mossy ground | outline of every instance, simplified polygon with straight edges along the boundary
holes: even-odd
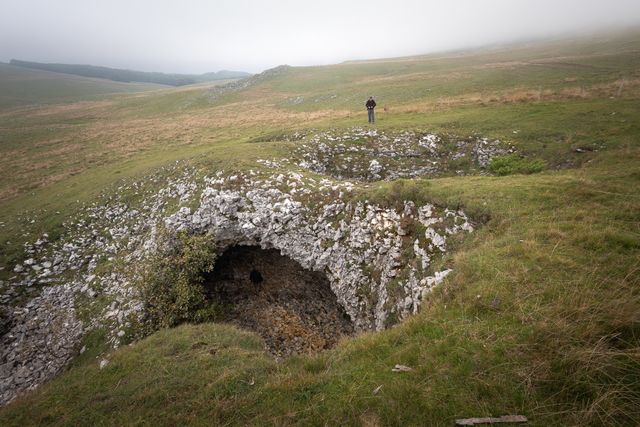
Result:
[[[540,174],[405,180],[400,183],[379,182],[356,190],[359,198],[390,203],[406,198],[458,206],[486,223],[460,243],[452,256],[453,274],[427,300],[420,313],[397,327],[343,341],[335,349],[314,355],[293,357],[279,364],[270,359],[255,336],[220,324],[186,325],[160,332],[108,356],[110,364],[100,371],[95,356],[84,358],[65,374],[0,410],[2,425],[54,424],[65,425],[177,424],[268,425],[451,425],[455,418],[521,413],[534,425],[635,425],[640,423],[640,189],[640,94],[633,82],[640,74],[636,36],[619,36],[600,43],[556,43],[489,53],[473,53],[453,59],[429,57],[406,61],[376,62],[291,70],[274,81],[209,102],[201,90],[121,96],[94,115],[83,110],[81,123],[71,123],[73,111],[45,110],[47,120],[33,112],[0,114],[3,149],[3,194],[0,235],[3,279],[20,255],[21,241],[34,240],[43,230],[53,233],[64,218],[119,180],[132,178],[180,158],[203,171],[260,168],[255,159],[287,157],[294,143],[279,141],[250,142],[266,134],[283,134],[307,128],[349,127],[365,121],[359,104],[373,89],[389,110],[380,113],[377,127],[393,129],[414,129],[498,138],[546,162],[548,169]],[[336,92],[341,96],[307,104],[287,105],[289,96],[315,97]],[[49,168],[31,169],[33,149],[57,160]],[[28,130],[59,123],[66,130],[41,136]],[[52,140],[78,151],[57,157]],[[395,363],[413,367],[412,372],[392,373]]]

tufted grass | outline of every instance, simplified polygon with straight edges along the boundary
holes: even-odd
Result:
[[[452,97],[448,103],[428,94],[401,103],[378,117],[378,128],[411,129],[498,138],[547,163],[547,169],[535,175],[477,176],[383,182],[360,187],[355,197],[390,204],[406,199],[462,207],[484,225],[460,242],[446,261],[455,271],[424,303],[422,312],[388,331],[362,334],[320,354],[294,357],[278,364],[266,355],[257,336],[219,324],[186,325],[158,332],[147,339],[107,355],[98,354],[100,335],[91,337],[91,349],[65,374],[0,410],[1,425],[362,425],[452,425],[454,418],[511,414],[527,415],[533,425],[640,425],[640,131],[638,94],[633,88],[616,97],[616,89],[596,90],[596,85],[638,75],[637,57],[627,55],[637,41],[612,38],[597,44],[542,45],[495,54],[463,56],[459,59],[428,59],[414,67],[445,73],[456,67],[482,84],[486,94],[476,100],[472,84],[455,75],[441,87]],[[257,168],[256,158],[288,157],[292,144],[261,136],[286,133],[297,129],[364,125],[359,109],[326,99],[318,107],[286,106],[288,93],[330,93],[366,77],[390,77],[390,89],[408,83],[402,64],[366,64],[292,70],[293,76],[207,105],[196,92],[174,96],[168,92],[120,98],[95,117],[85,116],[77,131],[107,127],[95,136],[94,144],[51,167],[64,175],[26,190],[16,183],[28,181],[29,146],[46,151],[45,137],[15,128],[10,141],[24,140],[24,151],[15,155],[12,173],[4,173],[1,184],[17,190],[2,200],[0,237],[2,266],[19,261],[22,242],[57,228],[63,219],[119,180],[133,179],[179,158],[208,173],[220,170]],[[558,65],[547,73],[532,65],[492,72],[488,65],[505,60],[550,60],[572,52],[579,57],[571,67]],[[535,91],[542,82],[556,91],[541,99],[514,96],[514,89]],[[102,163],[68,175],[71,163],[105,155]],[[570,96],[562,90],[582,79],[591,87],[588,96]],[[35,126],[41,118],[0,116],[1,136],[10,121]],[[55,112],[50,123],[73,124],[68,112]],[[258,98],[281,106],[255,110],[251,103]],[[133,128],[132,140],[139,151],[128,151],[124,142]],[[411,366],[412,372],[392,373],[395,363]],[[102,356],[111,361],[104,370],[97,368]],[[174,121],[177,127],[161,128],[159,124]],[[326,109],[328,116],[305,116]]]
[[[417,189],[425,197],[490,211],[490,220],[466,240],[453,256],[454,275],[426,301],[421,313],[399,326],[381,333],[368,333],[341,343],[336,349],[311,356],[298,356],[278,365],[262,352],[258,337],[221,325],[187,325],[159,332],[146,340],[107,356],[112,363],[102,371],[90,360],[4,409],[0,415],[6,425],[45,424],[75,425],[172,424],[187,421],[195,424],[248,425],[330,424],[355,425],[449,425],[457,417],[521,413],[529,417],[534,425],[598,425],[633,424],[638,423],[640,358],[638,353],[640,240],[638,233],[639,196],[629,189],[640,183],[640,175],[634,166],[640,158],[640,149],[624,156],[608,153],[588,168],[526,176],[439,179]],[[409,373],[391,373],[395,363],[415,368]],[[202,348],[231,346],[222,353],[206,354]],[[614,172],[611,161],[620,167]]]

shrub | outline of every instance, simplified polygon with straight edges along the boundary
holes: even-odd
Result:
[[[540,172],[546,168],[546,164],[544,160],[540,159],[528,159],[516,154],[509,155],[493,157],[488,166],[489,171],[497,175],[502,176],[514,174],[530,174]]]
[[[443,202],[435,199],[429,195],[428,190],[431,184],[428,180],[397,179],[389,183],[377,186],[373,189],[360,192],[357,199],[359,201],[365,201],[386,206],[402,209],[406,200],[410,200],[419,205],[426,203],[443,204]]]
[[[203,281],[203,275],[213,269],[216,257],[215,244],[209,236],[203,235],[189,235],[185,233],[178,233],[169,243],[164,251],[160,251],[142,269],[139,281],[139,286],[144,303],[147,319],[152,329],[171,327],[184,322],[199,322],[215,320],[220,312],[220,307],[207,301]]]
[[[448,165],[449,170],[454,172],[460,170],[465,171],[469,171],[472,166],[471,158],[468,156],[464,156],[456,159],[449,160]]]

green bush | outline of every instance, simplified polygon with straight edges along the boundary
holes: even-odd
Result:
[[[384,183],[371,188],[364,189],[359,192],[356,200],[371,203],[402,209],[406,200],[410,200],[418,204],[431,203],[442,204],[442,202],[434,200],[429,194],[428,191],[431,184],[428,180],[398,179],[393,181]]]
[[[493,157],[488,166],[488,170],[493,173],[500,176],[515,174],[530,174],[540,172],[546,168],[546,164],[544,160],[540,159],[528,159],[516,154],[509,155]]]
[[[465,171],[469,171],[472,166],[471,158],[468,156],[463,156],[456,159],[449,160],[448,165],[449,170],[454,172],[460,170]]]
[[[153,257],[143,268],[139,281],[139,286],[144,303],[149,326],[153,329],[171,327],[184,322],[199,322],[215,320],[220,311],[220,307],[207,301],[203,281],[203,275],[213,269],[216,257],[215,244],[209,236],[203,235],[189,235],[185,233],[178,233],[171,241],[166,250]]]

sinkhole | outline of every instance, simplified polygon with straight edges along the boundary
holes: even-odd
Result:
[[[333,347],[341,336],[353,334],[353,325],[331,289],[329,281],[323,273],[305,269],[293,259],[282,255],[275,249],[265,249],[255,246],[232,246],[217,259],[214,270],[207,275],[204,282],[209,300],[224,307],[222,320],[256,332],[264,339],[268,349],[277,357],[284,357],[294,354],[314,352]]]

